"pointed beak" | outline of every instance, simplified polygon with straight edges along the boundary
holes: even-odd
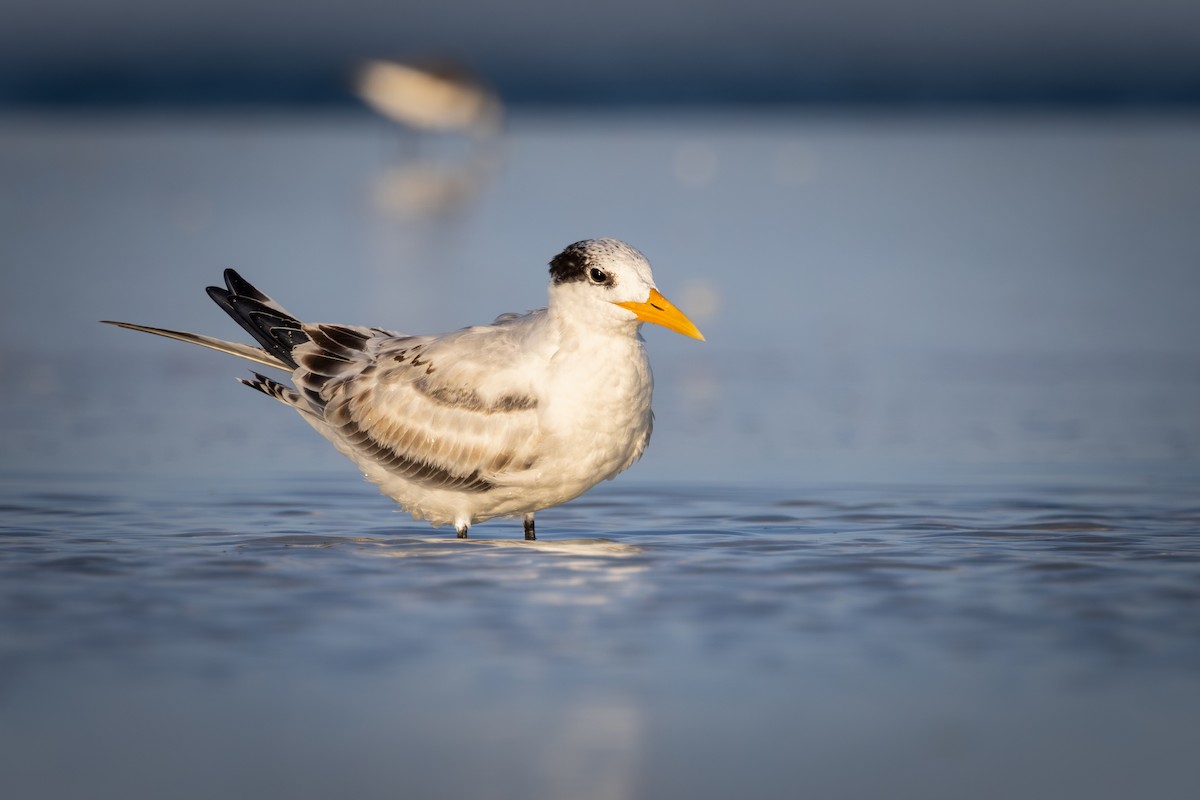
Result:
[[[703,341],[704,337],[699,330],[686,316],[655,289],[651,289],[648,299],[644,302],[619,302],[615,304],[633,312],[639,320],[660,325],[683,335]]]

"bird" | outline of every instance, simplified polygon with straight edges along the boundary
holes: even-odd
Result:
[[[412,335],[376,327],[302,322],[232,269],[224,271],[225,288],[209,286],[206,293],[258,343],[254,346],[192,333],[110,320],[102,322],[206,347],[290,374],[290,382],[253,372],[240,382],[290,407],[358,467],[364,476],[415,518],[439,527],[450,523],[463,540],[473,525],[495,517],[522,517],[525,540],[536,540],[535,512],[567,502],[627,469],[644,454],[653,429],[653,377],[640,329],[647,321],[703,342],[698,327],[657,290],[649,261],[640,251],[619,239],[597,238],[571,243],[549,261],[548,305],[530,312],[501,314],[492,324],[467,327],[440,335]]]

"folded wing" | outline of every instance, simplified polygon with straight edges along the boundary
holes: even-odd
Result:
[[[324,324],[303,326],[309,340],[291,351],[299,367],[294,376],[299,397],[352,451],[400,477],[429,488],[484,492],[504,484],[536,466],[539,439],[536,395],[520,367],[520,353],[515,331],[505,325],[467,329],[438,339],[398,335],[376,329]]]

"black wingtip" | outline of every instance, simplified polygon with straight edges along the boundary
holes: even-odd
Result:
[[[224,269],[223,277],[230,294],[247,297],[263,302],[269,302],[270,298],[245,279],[235,270],[231,268]]]
[[[291,368],[296,368],[296,363],[291,354],[293,348],[309,340],[301,323],[276,304],[273,300],[246,281],[234,269],[226,269],[223,274],[228,288],[213,286],[206,287],[207,295],[244,329],[269,353]]]
[[[215,286],[208,286],[205,291],[211,299],[228,314],[245,327],[234,308],[232,300],[233,293],[223,288]]]

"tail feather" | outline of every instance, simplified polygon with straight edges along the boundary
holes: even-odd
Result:
[[[237,377],[238,382],[244,385],[257,390],[286,404],[299,408],[298,400],[299,396],[298,392],[293,388],[253,371],[254,380]]]
[[[291,369],[295,369],[298,365],[292,356],[292,349],[310,340],[300,323],[273,300],[253,286],[232,269],[225,269],[224,276],[227,288],[207,287],[208,295],[249,333],[267,352]]]
[[[259,348],[193,333],[157,328],[119,321],[103,320],[101,322],[124,328],[149,333],[197,345],[215,350],[254,362],[268,367],[285,370],[294,369],[294,365],[290,366],[272,355]]]

